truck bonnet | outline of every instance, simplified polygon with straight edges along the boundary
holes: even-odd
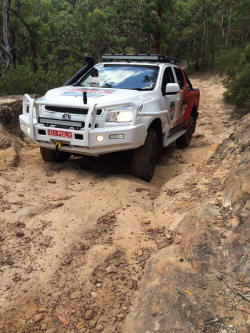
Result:
[[[83,98],[83,92],[87,92],[87,104],[104,104],[133,102],[139,104],[142,97],[145,92],[133,90],[123,89],[94,88],[88,88],[72,86],[63,86],[65,87],[56,88],[48,91],[45,95],[41,100],[47,103],[59,103],[66,106],[69,105],[82,106],[84,105]]]

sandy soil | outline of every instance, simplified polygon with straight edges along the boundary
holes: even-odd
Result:
[[[231,106],[224,104],[222,96],[224,89],[218,77],[205,74],[192,78],[193,85],[200,88],[201,97],[197,129],[190,146],[182,151],[173,145],[165,150],[151,183],[147,183],[129,175],[126,160],[121,156],[98,159],[88,158],[74,158],[64,164],[44,163],[36,146],[27,142],[23,144],[18,161],[10,166],[10,160],[16,156],[12,147],[0,151],[0,274],[1,278],[0,291],[0,332],[117,332],[121,332],[123,322],[137,294],[146,261],[155,252],[171,243],[174,224],[193,203],[193,195],[198,193],[197,183],[199,178],[199,171],[205,168],[208,159],[214,152],[217,146],[230,132],[232,123],[229,119]],[[211,175],[198,186],[211,185],[219,175]],[[208,187],[206,200],[212,204],[216,204],[216,199]],[[183,188],[184,183],[188,190],[178,192],[178,188]]]

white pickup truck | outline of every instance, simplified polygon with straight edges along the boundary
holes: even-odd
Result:
[[[50,90],[42,97],[35,100],[25,93],[23,103],[23,112],[20,116],[20,126],[23,132],[32,139],[36,141],[40,148],[43,160],[49,162],[62,162],[67,160],[71,154],[82,155],[100,155],[123,150],[131,151],[131,168],[134,175],[145,180],[150,181],[154,173],[156,162],[160,155],[161,149],[175,141],[179,147],[184,147],[189,145],[192,135],[195,130],[196,120],[198,116],[199,90],[193,88],[187,76],[182,69],[176,66],[173,59],[162,55],[104,55],[101,63],[95,64],[93,57],[86,57],[87,65],[74,75],[64,86]]]

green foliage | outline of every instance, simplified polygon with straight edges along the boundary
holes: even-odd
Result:
[[[243,51],[239,49],[234,49],[228,52],[221,54],[217,61],[216,65],[219,72],[223,75],[225,75],[224,84],[227,89],[224,95],[226,100],[230,103],[235,104],[235,109],[232,116],[239,117],[245,114],[250,112],[250,43]]]
[[[4,65],[0,66],[0,94],[14,94],[26,92],[42,93],[51,87],[59,85],[68,79],[76,69],[83,67],[85,55],[93,55],[98,62],[102,53],[164,53],[196,64],[196,68],[213,67],[216,61],[218,69],[227,77],[225,84],[228,89],[227,99],[237,103],[237,108],[244,109],[246,104],[243,97],[244,92],[234,97],[229,92],[242,91],[235,83],[246,79],[249,69],[244,60],[244,49],[250,38],[249,22],[250,18],[250,0],[129,0],[59,0],[24,0],[20,1],[8,1],[8,38],[14,62],[5,73]],[[0,47],[0,62],[5,56]],[[2,44],[2,28],[0,25],[0,44]],[[2,13],[0,9],[0,20],[2,23]],[[231,76],[235,79],[230,81]]]
[[[0,82],[0,91],[2,95],[15,94],[23,94],[27,93],[32,94],[43,94],[50,89],[60,86],[79,69],[82,67],[82,64],[72,64],[72,62],[59,68],[53,64],[46,69],[41,66],[39,66],[36,72],[33,71],[32,64],[31,60],[27,59],[24,64],[17,65],[15,69],[12,65],[9,70],[5,74]]]

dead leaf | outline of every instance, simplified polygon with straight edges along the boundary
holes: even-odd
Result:
[[[237,307],[239,310],[247,313],[250,314],[250,309],[239,307]]]
[[[61,316],[59,315],[58,314],[58,319],[65,325],[67,326],[69,323],[69,321]]]

